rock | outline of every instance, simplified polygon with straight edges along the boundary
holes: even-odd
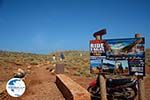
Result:
[[[31,69],[31,65],[30,65],[26,67],[29,69]]]
[[[51,62],[49,61],[47,61],[46,64],[51,64]]]
[[[38,68],[41,66],[39,65],[35,66]]]
[[[28,68],[27,73],[31,73],[31,69],[30,71]]]
[[[89,92],[77,83],[67,76],[63,74],[57,74],[56,77],[56,84],[57,86],[60,90],[64,96],[66,100],[91,100],[91,97]]]
[[[19,68],[18,67],[18,71],[17,69],[18,73],[25,73],[25,71],[23,69]]]
[[[56,67],[56,64],[53,64],[53,67]]]
[[[52,68],[50,70],[49,68],[49,72],[52,74],[55,74],[55,70],[56,69]]]
[[[16,73],[14,77],[15,78],[22,78],[26,75],[23,73]]]
[[[51,68],[47,67],[46,66],[46,70],[49,70]]]
[[[24,78],[26,74],[26,73],[23,69],[19,68],[18,68],[17,72],[14,76],[14,78]]]

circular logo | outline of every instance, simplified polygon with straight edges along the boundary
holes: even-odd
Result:
[[[6,85],[6,89],[9,95],[13,97],[18,97],[22,96],[25,91],[25,83],[19,78],[13,78],[9,80]]]

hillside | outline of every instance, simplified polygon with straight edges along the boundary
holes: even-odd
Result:
[[[35,54],[30,53],[16,52],[0,51],[0,69],[1,71],[0,76],[0,80],[4,79],[3,75],[7,76],[6,72],[7,73],[11,73],[15,70],[20,67],[24,69],[26,69],[27,66],[31,65],[35,65],[44,64],[48,62],[52,62],[52,55],[56,55],[57,62],[55,63],[63,63],[65,66],[65,73],[66,73],[78,76],[90,76],[89,70],[89,52],[87,51],[64,51],[63,52],[65,56],[65,60],[64,61],[60,61],[60,53],[63,51],[58,52],[51,53],[47,55]],[[150,66],[150,49],[146,49],[146,54],[145,52],[146,58],[145,63],[146,61],[146,66]],[[3,78],[1,78],[2,76]]]
[[[89,62],[89,53],[86,51],[65,51],[63,52],[65,57],[64,61],[60,61],[59,58],[60,58],[60,54],[61,52],[52,53],[56,55],[57,62],[55,63],[63,63],[65,67],[65,73],[72,74],[70,75],[83,76],[88,76],[90,75],[89,71],[90,73]]]
[[[72,77],[74,80],[80,82],[80,83],[80,84],[86,88],[87,88],[88,84],[85,85],[85,83],[89,82],[91,80],[87,80],[86,76],[90,74],[89,71],[89,69],[88,52],[80,51],[64,51],[65,59],[64,61],[60,61],[59,58],[61,52],[57,52],[46,55],[32,54],[30,53],[14,52],[0,51],[0,96],[0,100],[2,99],[5,100],[14,100],[16,99],[12,99],[5,91],[4,93],[5,87],[5,85],[8,80],[13,77],[17,70],[19,68],[23,69],[27,73],[26,77],[25,82],[29,89],[27,89],[27,91],[23,97],[21,97],[21,100],[26,100],[26,99],[30,100],[32,98],[36,98],[38,95],[38,98],[42,98],[42,94],[46,94],[45,93],[50,95],[53,96],[53,100],[55,100],[57,96],[57,98],[62,98],[62,97],[57,88],[55,84],[55,76],[51,75],[51,73],[46,69],[48,68],[53,69],[55,64],[58,63],[64,63],[65,67],[65,74],[67,74],[71,77],[72,76],[78,76],[76,77]],[[55,54],[57,58],[57,62],[53,62],[52,59],[52,55]],[[51,90],[49,88],[43,89],[43,85],[45,88],[46,86],[51,88],[53,91],[52,93]],[[49,96],[45,96],[45,100],[49,100],[50,99]],[[39,88],[40,90],[40,92],[36,92]],[[82,77],[82,80],[84,81],[81,82],[80,81]],[[80,76],[82,75],[83,77]],[[82,53],[82,57],[81,55]]]
[[[55,79],[53,75],[51,75],[47,68],[53,69],[55,68],[54,65],[59,63],[63,63],[65,67],[65,74],[72,78],[75,81],[85,88],[89,87],[88,86],[88,83],[95,78],[95,75],[91,74],[90,73],[89,57],[89,53],[88,51],[60,51],[48,54],[49,55],[34,54],[30,53],[16,52],[0,51],[0,99],[3,92],[1,91],[5,89],[5,85],[9,78],[10,79],[15,74],[18,68],[21,68],[27,72],[28,74],[27,73],[28,78],[26,80],[27,86],[29,83],[29,87],[30,86],[34,88],[31,88],[32,90],[33,92],[32,92],[28,92],[31,93],[29,97],[28,97],[28,93],[25,97],[22,98],[26,98],[35,97],[31,94],[34,92],[35,96],[40,95],[38,94],[37,94],[34,87],[33,86],[36,84],[37,86],[41,86],[42,91],[41,94],[47,92],[49,92],[42,88],[46,84],[50,85],[51,84],[47,83],[47,79],[50,80],[50,79],[48,78],[53,77],[51,83],[52,84],[51,87],[55,87],[54,83]],[[146,49],[146,54],[145,52],[146,58],[146,73],[149,73],[146,75],[145,82],[145,88],[147,88],[146,94],[149,94],[149,86],[150,82],[149,79],[150,67],[147,66],[150,66],[150,49]],[[62,52],[64,53],[65,59],[62,61],[60,61],[60,55]],[[53,62],[52,57],[54,55],[56,55],[56,62]],[[38,77],[40,79],[39,80],[35,80],[34,77]],[[55,93],[60,96],[61,98],[60,94],[57,94],[55,90]],[[44,80],[42,81],[38,81],[40,80]],[[42,73],[39,72],[42,71]],[[45,76],[46,74],[46,78]]]
[[[37,65],[44,62],[48,59],[48,56],[44,55],[33,54],[29,53],[16,52],[0,51],[0,71],[1,69],[0,76],[0,81],[4,81],[11,77],[18,68],[21,68],[25,70],[28,67],[26,66],[33,65]]]

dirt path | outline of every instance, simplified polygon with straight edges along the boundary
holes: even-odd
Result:
[[[47,66],[36,67],[36,66],[31,69],[31,73],[27,75],[25,81],[27,89],[26,90],[23,96],[18,98],[13,98],[7,95],[2,99],[4,100],[64,100],[64,99],[61,93],[58,89],[55,83],[55,75],[53,75],[49,72],[46,69]]]

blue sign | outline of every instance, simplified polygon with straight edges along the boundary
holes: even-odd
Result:
[[[124,74],[135,75],[135,73],[139,75],[144,76],[145,74],[145,56],[144,47],[145,41],[144,43],[144,38],[140,37],[142,38],[133,38],[115,39],[97,40],[91,40],[90,43],[90,68],[92,73],[94,73],[99,72],[96,70],[100,70],[100,72],[104,72],[118,74],[116,73]]]

